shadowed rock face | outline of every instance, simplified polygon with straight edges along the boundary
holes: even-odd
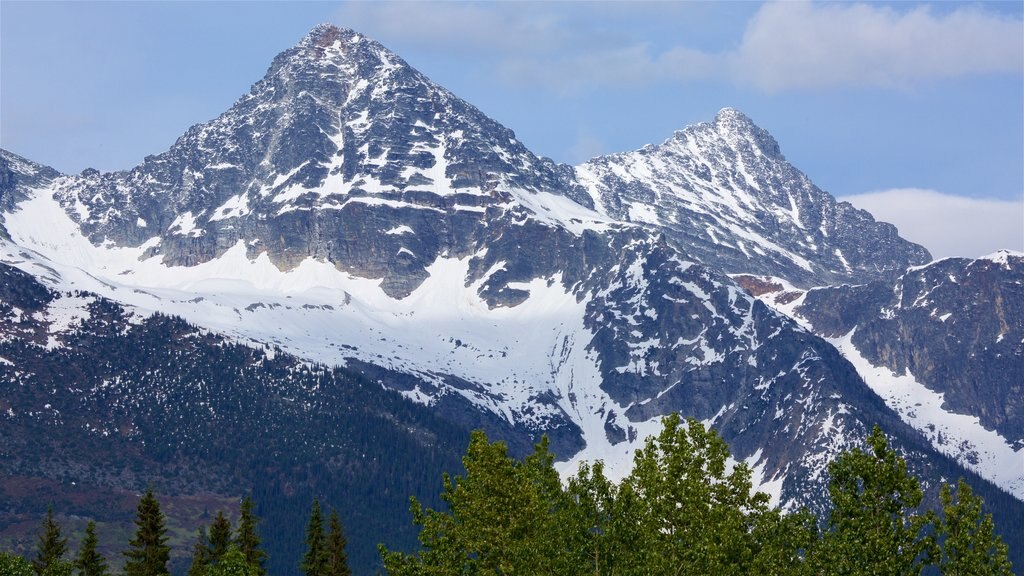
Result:
[[[993,257],[974,260],[951,258],[909,270],[893,284],[877,282],[862,286],[829,287],[810,291],[797,312],[811,322],[817,332],[829,336],[841,336],[853,330],[852,343],[873,365],[886,367],[897,374],[909,373],[928,388],[944,394],[945,406],[952,412],[977,416],[983,426],[997,431],[1019,447],[1024,445],[1024,322],[1024,256],[1002,253]]]
[[[660,231],[695,259],[730,273],[779,276],[801,287],[896,278],[906,267],[931,260],[925,248],[902,239],[892,225],[874,221],[870,214],[823,192],[785,159],[773,137],[735,109],[723,109],[713,122],[695,125],[678,132],[662,144],[630,152],[596,158],[575,168],[577,176],[601,211],[616,218],[640,223]]]
[[[27,191],[33,188],[49,184],[55,178],[59,176],[58,172],[52,168],[40,165],[5,150],[0,149],[0,210],[7,211],[13,209],[17,203],[27,198]]]

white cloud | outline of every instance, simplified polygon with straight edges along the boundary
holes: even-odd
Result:
[[[838,198],[872,213],[876,219],[894,224],[902,237],[925,246],[935,258],[955,256],[976,257],[987,255],[1001,249],[1024,251],[1024,199],[1014,201],[972,198],[945,194],[931,190],[906,188],[873,192]]]
[[[447,52],[457,54],[484,52],[488,54],[548,53],[563,47],[574,35],[574,31],[551,13],[521,10],[514,3],[498,3],[478,4],[462,2],[350,2],[339,9],[334,19],[340,25],[362,31],[381,41],[400,41],[414,44],[418,50]]]
[[[741,44],[734,56],[733,72],[738,82],[746,81],[768,91],[839,86],[904,87],[917,80],[1020,70],[1024,64],[1024,22],[969,7],[960,8],[938,16],[925,6],[903,12],[877,5],[795,2],[765,4],[748,24]]]
[[[791,2],[764,3],[752,16],[731,50],[711,51],[682,39],[656,50],[613,22],[614,12],[601,3],[568,5],[506,2],[484,3],[442,2],[358,2],[346,4],[338,11],[337,21],[382,39],[413,43],[421,50],[446,52],[461,58],[485,53],[496,60],[492,69],[505,81],[516,86],[539,86],[564,95],[595,88],[649,85],[656,82],[710,79],[750,86],[768,92],[855,86],[906,88],[921,80],[1004,72],[1020,72],[1024,66],[1024,20],[965,5],[938,13],[925,6],[894,8],[870,4]],[[699,11],[664,12],[662,3],[633,5],[636,12],[653,11],[650,17],[683,19],[701,16]]]

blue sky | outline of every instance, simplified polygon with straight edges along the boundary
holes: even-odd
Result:
[[[354,28],[384,43],[414,66],[509,127],[535,152],[572,164],[598,154],[629,150],[667,139],[676,129],[712,118],[721,107],[737,107],[776,137],[788,159],[827,191],[866,207],[939,255],[977,256],[1001,247],[1024,251],[1024,3],[595,2],[406,2],[311,3],[243,2],[20,2],[0,0],[0,146],[66,172],[131,168],[149,154],[164,151],[191,125],[218,116],[264,74],[273,56],[298,41],[314,25],[323,21]]]

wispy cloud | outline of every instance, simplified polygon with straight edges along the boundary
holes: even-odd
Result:
[[[682,39],[674,46],[655,48],[622,30],[610,31],[600,19],[579,17],[582,10],[600,11],[601,4],[551,5],[540,3],[348,3],[337,15],[341,23],[417,44],[418,49],[497,55],[496,74],[510,85],[544,88],[562,94],[612,86],[645,86],[659,82],[674,82],[700,79],[731,83],[767,92],[859,86],[903,88],[922,80],[1002,72],[1020,72],[1024,66],[1024,52],[1021,45],[1024,21],[976,7],[960,7],[938,13],[925,5],[904,9],[868,4],[792,2],[765,3],[755,12],[729,50],[711,51]],[[686,12],[664,13],[662,6],[641,4],[634,10],[662,10],[654,17],[684,19]]]
[[[905,11],[877,5],[795,2],[765,4],[749,23],[740,46],[733,56],[733,78],[768,91],[839,86],[905,87],[918,80],[1021,70],[1024,60],[1022,46],[1023,22],[970,7],[963,7],[943,15],[936,14],[926,6]]]
[[[514,54],[542,54],[561,49],[564,45],[573,43],[575,32],[554,14],[542,10],[530,11],[524,10],[511,3],[421,2],[351,2],[343,5],[335,15],[335,21],[340,25],[368,32],[375,37],[395,39],[414,44],[417,50],[461,53]]]
[[[1015,201],[970,198],[945,194],[927,189],[904,188],[873,192],[839,198],[872,213],[876,219],[894,224],[902,237],[925,246],[935,258],[955,256],[978,257],[992,253],[999,249],[1024,250],[1024,199]]]

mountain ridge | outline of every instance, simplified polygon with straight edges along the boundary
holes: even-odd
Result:
[[[885,422],[922,471],[954,468],[875,393],[835,345],[750,294],[725,273],[777,270],[796,285],[836,279],[884,282],[928,255],[861,212],[843,207],[787,162],[772,136],[735,110],[724,109],[713,122],[677,131],[666,143],[568,168],[531,154],[507,129],[435,84],[381,46],[352,31],[324,25],[275,58],[264,78],[217,119],[192,126],[172,147],[129,171],[62,176],[0,150],[0,214],[6,235],[0,242],[0,259],[61,291],[87,290],[147,317],[155,313],[176,315],[232,341],[282,351],[310,363],[351,367],[461,426],[490,425],[521,447],[545,433],[551,437],[564,474],[584,459],[603,458],[611,475],[623,476],[636,446],[673,410],[714,424],[778,504],[812,506],[822,492],[829,456],[862,440],[873,423]],[[881,259],[874,271],[855,255]]]
[[[837,200],[814,185],[807,176],[787,162],[776,140],[741,112],[724,107],[712,122],[701,123],[679,130],[661,144],[646,146],[638,150],[599,157],[575,167],[577,176],[603,214],[621,220],[637,222],[662,232],[699,260],[731,273],[780,276],[801,287],[894,278],[905,266],[926,263],[931,257],[924,248],[901,239],[893,225],[874,221],[869,213]]]

